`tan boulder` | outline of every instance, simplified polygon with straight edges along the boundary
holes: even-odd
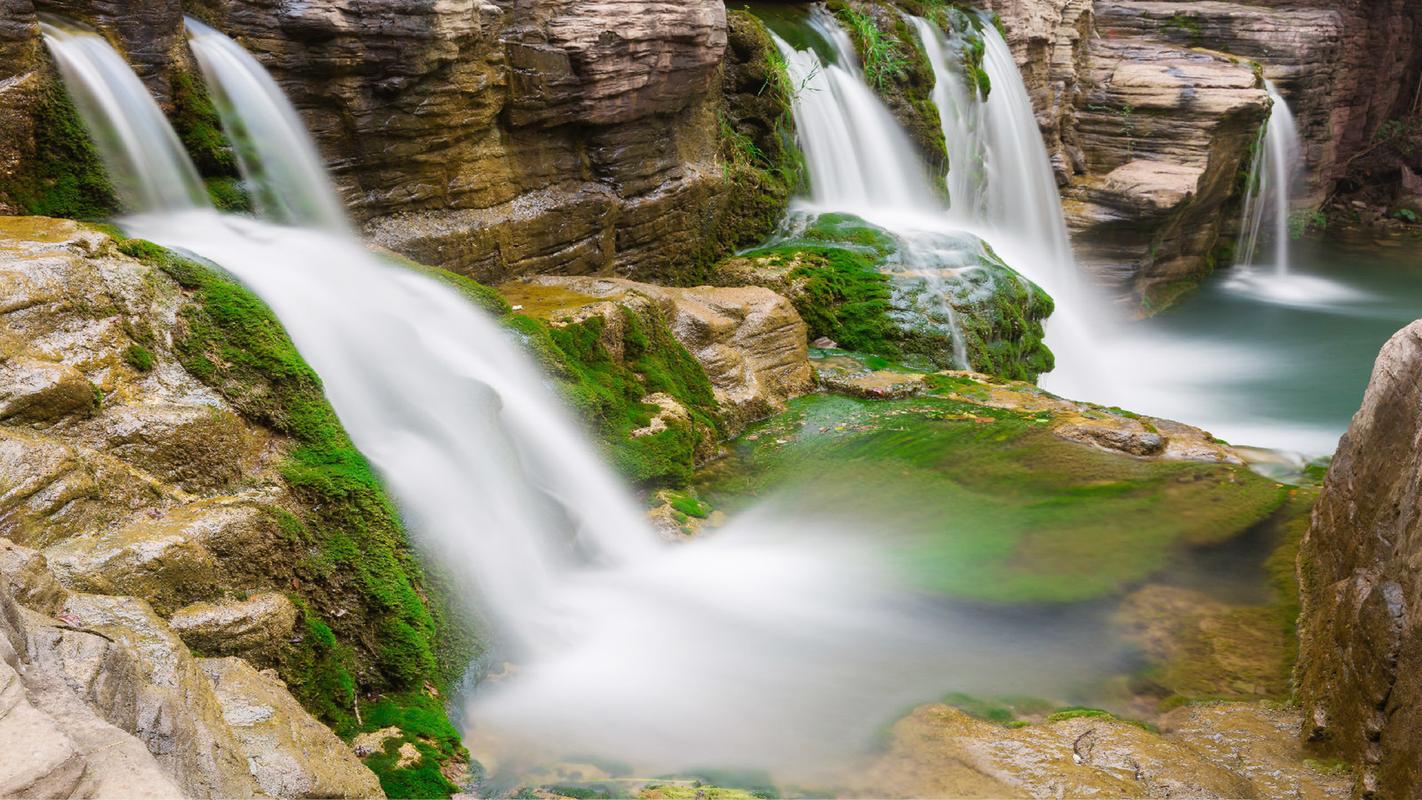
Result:
[[[97,632],[131,651],[137,658],[136,736],[143,741],[162,767],[177,782],[186,796],[205,798],[251,797],[261,795],[260,787],[248,769],[247,754],[227,723],[212,685],[186,647],[144,601],[133,598],[80,594],[70,596],[59,616],[73,625]]]
[[[369,798],[385,796],[376,777],[333,732],[312,718],[289,693],[283,683],[273,675],[258,671],[240,658],[201,659],[198,663],[211,681],[226,721],[245,751],[252,776],[265,794],[285,798]]]
[[[71,416],[86,416],[95,412],[99,404],[97,389],[80,373],[66,364],[25,355],[14,355],[0,359],[0,420],[20,422],[52,423]]]
[[[54,615],[67,599],[68,592],[54,577],[48,569],[44,556],[37,551],[17,545],[8,539],[0,538],[0,585],[13,596],[18,603],[41,614]]]
[[[169,619],[169,625],[190,648],[206,654],[243,656],[260,658],[271,654],[289,641],[298,619],[298,609],[285,595],[273,592],[257,593],[244,600],[224,600],[194,603],[178,610]]]
[[[249,430],[241,418],[229,409],[205,404],[144,404],[121,407],[105,417],[106,451],[188,491],[208,491],[222,488],[237,480],[254,461],[261,443]]]
[[[808,360],[807,328],[789,300],[767,289],[755,287],[729,288],[707,287],[685,288],[666,287],[613,278],[544,276],[501,286],[500,291],[524,312],[555,322],[581,320],[594,313],[606,316],[620,304],[654,304],[668,321],[676,338],[700,362],[713,386],[717,402],[734,433],[749,422],[784,410],[786,401],[813,389],[813,373]]]

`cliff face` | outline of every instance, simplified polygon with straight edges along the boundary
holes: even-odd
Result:
[[[1420,321],[1399,332],[1382,350],[1361,407],[1334,458],[1299,556],[1302,602],[1298,682],[1307,739],[1362,766],[1357,789],[1364,797],[1409,798],[1422,794],[1422,789],[1422,654],[1422,325]]]
[[[237,38],[267,65],[305,117],[353,212],[374,240],[413,257],[490,281],[524,273],[616,272],[676,280],[720,256],[724,240],[753,235],[765,221],[743,218],[733,199],[737,183],[724,168],[720,78],[727,41],[726,11],[720,1],[606,0],[344,2],[276,3],[263,0],[200,0],[188,9]],[[7,98],[0,168],[41,161],[35,133],[55,127],[36,112],[37,98],[54,81],[34,25],[36,11],[50,11],[90,22],[114,42],[176,118],[199,92],[182,41],[182,8],[177,1],[146,4],[139,14],[102,0],[5,0],[9,7],[0,28],[0,68],[28,79],[4,86]],[[12,212],[66,213],[17,198],[0,179],[0,198]]]
[[[1067,203],[1068,218],[1084,263],[1150,304],[1162,304],[1201,275],[1227,262],[1236,228],[1235,208],[1252,138],[1267,113],[1267,101],[1253,79],[1255,71],[1277,82],[1299,119],[1309,176],[1308,201],[1317,205],[1346,173],[1349,159],[1371,145],[1387,118],[1412,99],[1422,48],[1417,48],[1419,8],[1398,0],[1350,0],[1346,2],[1183,2],[1179,0],[993,0],[1027,80]]]

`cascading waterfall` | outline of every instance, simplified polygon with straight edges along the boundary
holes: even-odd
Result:
[[[129,196],[128,231],[209,260],[238,278],[270,305],[324,384],[328,397],[353,440],[381,473],[422,553],[440,562],[497,627],[499,648],[520,666],[514,676],[477,690],[471,710],[475,738],[512,766],[572,754],[630,762],[655,772],[716,765],[823,772],[826,764],[843,763],[900,709],[938,695],[947,684],[970,692],[1013,671],[986,644],[1001,633],[939,607],[923,610],[917,597],[895,588],[883,551],[894,531],[887,520],[826,522],[777,512],[771,503],[707,539],[679,547],[661,544],[624,487],[597,454],[515,338],[444,284],[375,257],[354,236],[218,213],[184,192]],[[73,93],[95,97],[96,131],[163,118],[121,59],[109,49],[92,69],[65,72]],[[162,174],[191,176],[195,171],[163,123],[157,136],[123,138],[101,152],[118,179],[143,164]],[[96,36],[56,32],[47,39],[56,52],[98,53],[109,47]],[[266,181],[273,170],[244,159],[250,181]],[[247,108],[238,101],[230,108],[253,130]],[[299,128],[280,141],[301,139]]]
[[[791,83],[797,88],[793,110],[809,176],[810,200],[814,206],[871,217],[892,213],[922,213],[939,205],[929,185],[925,168],[914,155],[913,145],[883,102],[865,82],[850,38],[825,11],[816,8],[809,17],[813,30],[830,44],[837,56],[831,63],[810,48],[799,51],[772,33],[776,45],[785,58]]]
[[[191,18],[185,20],[191,47],[206,78],[212,96],[253,196],[253,203],[264,217],[283,223],[309,225],[337,233],[350,233],[349,221],[341,203],[333,189],[315,147],[290,103],[266,70],[238,43]]]
[[[42,31],[77,108],[107,166],[118,197],[126,208],[192,209],[210,206],[202,181],[173,130],[143,84],[117,52],[95,33],[68,21],[46,16],[41,23]]]
[[[1271,81],[1266,81],[1265,85],[1272,104],[1272,109],[1259,143],[1251,167],[1236,262],[1240,266],[1260,266],[1260,239],[1272,238],[1271,265],[1280,276],[1289,274],[1289,263],[1291,198],[1299,173],[1301,145],[1296,121],[1286,101]]]

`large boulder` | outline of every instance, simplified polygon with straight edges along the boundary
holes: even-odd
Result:
[[[1367,796],[1404,798],[1422,794],[1422,642],[1422,455],[1422,321],[1400,331],[1382,348],[1362,404],[1333,459],[1298,559],[1303,611],[1300,620],[1299,695],[1306,717],[1304,732],[1308,739],[1360,765],[1358,791]]]

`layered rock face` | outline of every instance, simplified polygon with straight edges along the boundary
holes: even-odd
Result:
[[[518,2],[322,2],[278,5],[254,0],[208,0],[203,15],[251,49],[270,69],[305,115],[356,215],[378,242],[419,260],[493,282],[521,273],[586,273],[610,270],[662,275],[693,263],[723,188],[717,162],[716,81],[727,39],[724,5],[714,0],[683,2],[629,0]]]
[[[1362,766],[1356,791],[1362,795],[1390,798],[1417,797],[1422,788],[1422,662],[1422,477],[1422,325],[1419,321],[1400,332],[1382,349],[1361,407],[1334,458],[1298,560],[1303,609],[1300,620],[1299,695],[1306,717],[1305,738]]]
[[[287,361],[275,383],[203,383],[233,366],[280,358],[280,327],[263,332],[258,303],[231,284],[208,284],[205,293],[192,292],[194,274],[175,279],[164,251],[64,220],[0,216],[0,448],[0,587],[27,609],[9,668],[20,674],[29,705],[58,720],[53,771],[27,778],[15,770],[44,759],[0,759],[0,796],[23,794],[31,779],[49,781],[37,794],[83,794],[112,767],[94,749],[127,747],[114,731],[96,729],[76,711],[87,702],[109,725],[130,735],[186,797],[310,796],[366,797],[380,794],[380,782],[313,713],[353,734],[357,685],[384,692],[437,682],[436,664],[395,662],[387,652],[390,608],[368,597],[371,591],[407,591],[421,613],[440,614],[404,550],[398,527],[383,529],[387,544],[349,539],[385,524],[378,495],[347,517],[333,544],[316,509],[335,502],[304,496],[292,456],[294,439],[269,421],[293,412],[280,399],[305,368]],[[363,566],[382,570],[378,586],[360,582],[358,571],[331,548],[356,546]],[[257,352],[233,340],[202,340],[200,331],[221,336],[240,329],[260,338]],[[0,699],[0,742],[24,720]],[[64,676],[79,705],[52,697],[45,681]],[[137,781],[145,761],[134,756],[112,780]],[[124,796],[151,791],[136,783],[106,792]],[[225,329],[215,332],[210,300],[219,304]],[[153,795],[174,795],[157,782]],[[412,616],[405,624],[432,626]]]
[[[1067,213],[1081,257],[1108,280],[1157,307],[1230,256],[1241,177],[1258,127],[1267,114],[1267,103],[1251,71],[1276,81],[1298,116],[1308,169],[1308,202],[1319,203],[1346,172],[1349,159],[1368,147],[1388,117],[1415,92],[1419,59],[1417,7],[1394,0],[1351,0],[1347,2],[1182,2],[1178,0],[993,0],[1030,90],[1067,205]]]

